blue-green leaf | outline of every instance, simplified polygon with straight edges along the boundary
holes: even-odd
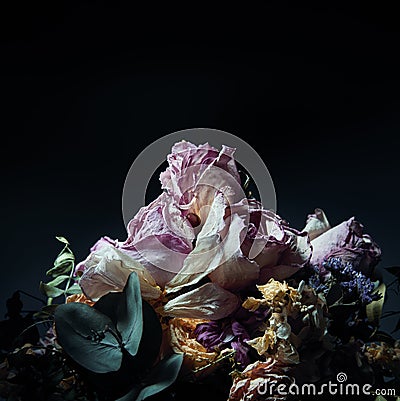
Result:
[[[162,338],[162,328],[158,317],[152,306],[142,299],[143,331],[141,337],[137,340],[140,341],[139,348],[134,357],[134,364],[143,372],[151,367],[159,354]],[[121,302],[125,302],[125,298],[122,292],[117,293],[110,293],[100,298],[93,307],[98,310],[109,317],[117,327],[118,322],[118,318],[117,314],[118,306]]]
[[[131,356],[135,356],[138,350],[143,330],[142,300],[140,288],[140,283],[136,273],[132,272],[130,275],[120,298],[117,309],[117,329],[121,334],[124,346]]]
[[[163,359],[160,363],[156,365],[150,373],[145,379],[141,389],[137,385],[127,394],[116,401],[141,401],[164,390],[174,383],[179,373],[183,360],[183,354],[173,354],[170,356]]]
[[[59,306],[55,312],[55,325],[58,341],[66,353],[76,362],[83,367],[95,373],[104,373],[116,371],[120,368],[123,355],[121,347],[121,340],[118,336],[115,326],[109,317],[95,309],[83,303],[67,303]]]

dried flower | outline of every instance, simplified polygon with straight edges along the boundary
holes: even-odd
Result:
[[[369,235],[363,233],[363,226],[352,217],[348,220],[328,230],[311,241],[313,252],[310,263],[314,265],[321,266],[324,260],[334,257],[340,257],[343,261],[352,263],[353,267],[367,275],[371,273],[373,269],[380,259],[381,251],[378,245],[373,241]]]
[[[187,318],[174,318],[169,321],[169,327],[170,343],[174,352],[179,353],[184,353],[185,361],[185,365],[188,370],[193,370],[207,365],[214,361],[218,356],[219,352],[210,352],[201,344],[197,341],[195,331],[197,325],[205,322],[204,320]]]
[[[241,372],[235,375],[229,396],[229,401],[246,401],[250,400],[255,401],[274,401],[285,400],[286,397],[277,393],[273,388],[276,389],[279,384],[284,384],[288,386],[293,382],[292,378],[288,375],[290,368],[286,365],[273,358],[269,358],[265,361],[258,361],[248,366]]]

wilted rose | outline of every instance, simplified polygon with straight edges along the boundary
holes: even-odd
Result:
[[[321,267],[323,261],[332,257],[339,258],[344,262],[350,262],[354,268],[362,272],[367,275],[369,275],[380,259],[381,251],[379,247],[368,234],[364,234],[363,226],[352,217],[348,220],[326,231],[311,241],[313,252],[310,262],[314,265]]]
[[[245,256],[254,261],[260,266],[260,272],[258,283],[262,284],[267,282],[271,278],[279,280],[286,279],[295,273],[309,261],[312,253],[312,249],[307,232],[300,232],[292,228],[274,212],[263,209],[259,203],[254,201],[250,203],[250,218],[249,229],[241,248]]]
[[[162,293],[161,290],[147,269],[143,267],[140,263],[105,241],[91,253],[86,260],[80,263],[77,267],[83,273],[80,279],[80,285],[85,295],[91,299],[96,300],[110,292],[118,292],[122,291],[126,283],[131,272],[135,271],[138,276],[140,284],[142,297],[149,302],[159,299]]]
[[[236,149],[225,146],[219,151],[207,143],[197,146],[189,142],[181,141],[173,146],[172,151],[167,158],[169,166],[160,176],[162,187],[175,199],[175,203],[194,226],[201,226],[207,218],[209,209],[217,193],[223,193],[231,204],[243,197],[240,188],[240,178],[233,155]]]

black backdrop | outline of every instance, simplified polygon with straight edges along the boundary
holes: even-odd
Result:
[[[102,235],[125,239],[121,210],[121,191],[128,169],[139,152],[157,138],[180,129],[196,127],[210,127],[227,131],[244,139],[259,152],[271,173],[277,191],[278,213],[298,228],[302,228],[307,214],[317,207],[323,207],[333,225],[355,215],[384,250],[381,266],[400,264],[397,229],[400,225],[398,176],[400,172],[398,156],[400,119],[399,101],[400,63],[397,57],[400,33],[394,10],[366,6],[334,7],[290,6],[283,2],[269,3],[260,9],[161,9],[141,10],[118,5],[80,3],[79,7],[59,2],[55,5],[17,5],[1,13],[2,22],[0,78],[1,88],[2,241],[0,315],[5,311],[5,300],[18,288],[38,296],[38,283],[60,249],[54,235],[65,235],[70,241],[79,261],[86,256],[91,245]],[[41,306],[25,297],[25,309]],[[391,307],[396,307],[396,296],[391,294]],[[385,322],[389,330],[395,322]]]

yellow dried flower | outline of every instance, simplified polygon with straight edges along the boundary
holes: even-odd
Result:
[[[258,290],[261,292],[265,300],[266,300],[266,304],[272,308],[281,310],[282,308],[286,307],[290,310],[294,307],[300,306],[301,293],[297,290],[291,287],[285,282],[280,282],[271,278],[266,284],[257,286]]]
[[[218,353],[214,352],[207,352],[207,349],[197,341],[194,332],[195,329],[198,324],[207,322],[207,320],[186,318],[175,318],[170,320],[169,325],[170,343],[174,352],[179,353],[184,353],[186,367],[190,370],[193,370],[206,365],[212,362],[218,357]]]
[[[247,341],[247,343],[253,347],[257,351],[259,355],[263,355],[267,353],[268,350],[273,348],[275,346],[277,338],[276,337],[276,333],[273,329],[272,327],[268,327],[265,331],[263,336],[255,338],[251,340]]]

